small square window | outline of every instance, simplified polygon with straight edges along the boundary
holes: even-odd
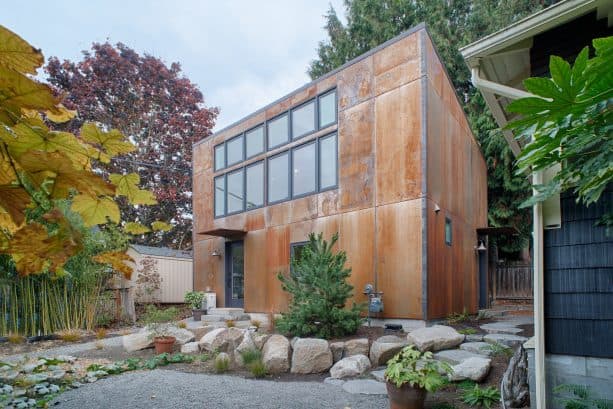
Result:
[[[267,123],[268,150],[284,144],[288,142],[289,138],[288,137],[289,132],[288,121],[288,117],[287,113],[272,120]]]
[[[315,129],[315,101],[312,101],[292,110],[292,139],[298,138],[314,131]]]
[[[246,143],[246,157],[249,158],[261,153],[265,151],[264,142],[264,126],[260,126],[245,133]]]
[[[452,223],[451,219],[447,218],[445,218],[445,241],[446,245],[451,246],[452,244]]]
[[[335,90],[319,97],[319,127],[323,128],[332,124],[336,123],[337,119],[336,92]]]
[[[214,147],[214,164],[215,171],[222,169],[225,167],[225,146],[223,143]]]

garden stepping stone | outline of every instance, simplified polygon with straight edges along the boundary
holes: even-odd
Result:
[[[454,348],[456,347],[464,341],[465,336],[459,333],[452,327],[440,325],[435,325],[433,326],[420,328],[412,331],[406,336],[409,343],[414,344],[421,352],[430,351],[436,351]]]
[[[343,378],[360,376],[370,369],[371,366],[369,358],[365,355],[359,354],[361,355],[354,355],[342,359],[332,366],[330,370],[331,377],[339,379]]]
[[[481,325],[480,328],[490,334],[513,334],[515,335],[521,333],[523,330],[517,327],[511,323],[503,322],[495,322]]]
[[[345,381],[341,379],[337,379],[330,377],[326,377],[323,382],[324,384],[328,384],[336,386],[342,386],[345,382]]]
[[[460,345],[460,349],[473,353],[482,355],[489,356],[493,355],[493,352],[490,348],[491,344],[484,342],[468,342]]]
[[[487,375],[490,369],[491,363],[490,359],[482,357],[471,357],[452,367],[452,372],[449,376],[450,381],[460,381],[469,379],[478,382],[482,381]]]
[[[376,370],[371,372],[370,375],[378,381],[381,382],[385,382],[385,369],[379,369],[381,370]]]
[[[513,348],[517,346],[522,344],[528,340],[528,338],[521,336],[510,334],[489,334],[484,337],[484,341],[491,344],[496,344],[496,343],[504,345]]]
[[[465,342],[482,342],[483,340],[483,334],[467,334],[465,337]]]
[[[293,343],[293,351],[291,369],[291,373],[304,374],[319,373],[327,371],[333,365],[333,358],[327,341],[322,339],[314,338],[300,338]]]
[[[384,395],[387,394],[385,383],[370,379],[357,379],[355,380],[349,380],[343,383],[342,388],[347,392],[353,394],[380,395]]]
[[[370,349],[369,357],[372,365],[376,367],[381,365],[385,365],[389,359],[390,359],[400,351],[404,347],[409,344],[407,340],[393,335],[386,335],[388,336],[383,336],[374,341]]]
[[[456,365],[470,358],[478,357],[483,358],[483,356],[478,354],[459,349],[455,349],[453,350],[446,350],[437,352],[433,354],[433,358],[440,361],[446,362],[452,365]]]

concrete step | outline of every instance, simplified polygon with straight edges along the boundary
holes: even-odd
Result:
[[[244,309],[240,308],[210,308],[206,314],[202,316],[202,321],[223,321],[227,320],[242,321],[250,321],[250,316],[244,312]]]

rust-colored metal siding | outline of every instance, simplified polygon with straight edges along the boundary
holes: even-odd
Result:
[[[199,234],[217,228],[245,230],[245,310],[252,312],[282,312],[287,306],[287,296],[281,289],[277,273],[288,273],[290,244],[306,240],[309,232],[322,232],[328,240],[335,232],[339,234],[338,248],[347,252],[348,264],[352,269],[351,283],[355,286],[354,301],[365,302],[362,290],[367,283],[374,283],[384,294],[385,310],[383,317],[425,319],[423,307],[427,287],[423,286],[427,263],[424,231],[427,227],[423,209],[427,198],[423,140],[429,128],[424,123],[425,101],[429,88],[424,86],[426,54],[422,50],[427,35],[423,25],[409,34],[400,37],[326,77],[310,84],[194,146],[194,283],[196,290],[211,286],[217,291],[219,305],[224,305],[224,239]],[[212,164],[213,147],[331,88],[337,88],[338,123],[243,162],[248,164],[335,131],[338,136],[338,185],[336,189],[222,218],[213,218],[213,177],[241,166],[230,167],[221,172],[214,172]],[[470,298],[472,289],[459,287],[460,299]],[[468,268],[472,251],[472,240],[467,255],[458,253]],[[442,116],[450,116],[448,105],[440,104],[437,108]],[[467,195],[471,194],[464,180],[454,180]],[[212,250],[222,253],[222,257],[211,257]],[[473,149],[469,147],[456,145],[457,149]]]

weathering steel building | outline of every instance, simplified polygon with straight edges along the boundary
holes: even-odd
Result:
[[[217,294],[217,306],[244,307],[247,312],[281,312],[287,305],[287,295],[282,291],[277,272],[288,273],[290,256],[311,232],[323,232],[326,239],[339,232],[338,248],[346,251],[357,302],[366,301],[362,290],[368,282],[384,293],[384,318],[430,319],[442,317],[452,312],[477,309],[479,284],[478,275],[477,228],[487,225],[486,164],[445,71],[424,26],[419,25],[194,145],[193,163],[194,247],[194,289],[213,289]]]

